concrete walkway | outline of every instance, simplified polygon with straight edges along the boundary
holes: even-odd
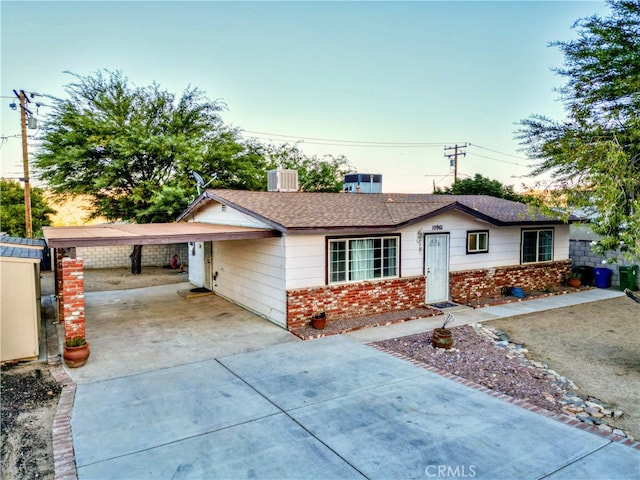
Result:
[[[451,327],[481,322],[530,313],[620,297],[626,295],[622,292],[605,289],[591,289],[569,294],[557,295],[490,307],[475,309],[467,307],[461,307],[444,310],[453,314],[455,321]],[[439,316],[414,320],[403,323],[361,330],[352,332],[346,335],[363,342],[373,342],[430,331],[442,325],[443,318]]]
[[[364,345],[375,330],[385,330],[384,338],[406,334],[400,330],[423,320],[387,327],[304,342],[285,342],[257,350],[155,369],[147,372],[78,384],[71,422],[79,479],[328,478],[420,478],[560,479],[639,478],[640,451],[523,408]],[[455,313],[459,324],[500,317],[524,309],[533,311],[617,296],[618,292],[592,290],[588,292],[530,301],[531,305],[517,304]]]

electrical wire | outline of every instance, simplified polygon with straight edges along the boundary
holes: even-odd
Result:
[[[492,149],[475,144],[470,143],[469,146],[478,148],[503,155],[523,160],[529,160],[526,158],[522,157]]]
[[[264,138],[278,137],[296,139],[311,144],[326,144],[324,143],[313,143],[316,142],[329,142],[328,145],[355,146],[370,146],[399,147],[439,147],[452,143],[450,142],[387,142],[356,140],[351,140],[335,139],[311,137],[306,137],[273,133],[244,130],[242,133],[246,133],[250,134],[263,136]]]
[[[470,156],[471,155],[495,161],[512,165],[520,166],[525,167],[530,167],[530,165],[520,164],[522,163],[513,162],[505,160],[498,159],[496,158],[483,155],[476,153],[470,153]]]

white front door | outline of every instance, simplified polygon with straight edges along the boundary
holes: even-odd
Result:
[[[203,287],[213,291],[213,242],[204,242],[203,246],[204,250],[204,276]]]
[[[427,234],[424,239],[425,249],[425,258],[426,296],[426,304],[445,301],[449,301],[449,234]]]

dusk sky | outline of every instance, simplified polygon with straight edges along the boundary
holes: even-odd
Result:
[[[3,0],[1,6],[1,137],[1,176],[22,177],[19,111],[11,111],[12,89],[64,97],[64,85],[73,80],[65,71],[86,75],[101,69],[121,70],[134,85],[145,86],[155,82],[178,95],[189,85],[199,87],[212,99],[221,99],[228,105],[223,121],[243,130],[243,135],[272,143],[297,142],[306,154],[346,156],[358,172],[383,174],[383,192],[431,192],[434,183],[444,188],[453,178],[443,147],[471,143],[459,164],[460,179],[478,173],[517,187],[524,182],[532,184],[534,179],[522,178],[532,166],[513,138],[518,121],[536,112],[561,120],[565,116],[556,91],[565,81],[551,70],[562,65],[563,57],[558,48],[547,46],[550,41],[575,39],[574,21],[594,14],[607,15],[609,10],[603,1],[510,2],[236,2],[137,1],[15,2]],[[47,106],[32,109],[44,122]],[[33,139],[29,141],[31,154],[38,148]],[[45,96],[33,100],[47,104]]]

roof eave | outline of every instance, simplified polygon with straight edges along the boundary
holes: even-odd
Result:
[[[187,217],[194,214],[208,204],[210,199],[207,195],[207,190],[197,197],[194,201],[190,203],[184,211],[176,218],[176,222],[180,222]]]
[[[228,200],[221,196],[215,194],[210,191],[206,191],[203,195],[206,195],[206,198],[231,207],[238,211],[247,215],[268,225],[272,228],[282,233],[286,233],[290,229],[285,226],[258,214],[254,211]]]

